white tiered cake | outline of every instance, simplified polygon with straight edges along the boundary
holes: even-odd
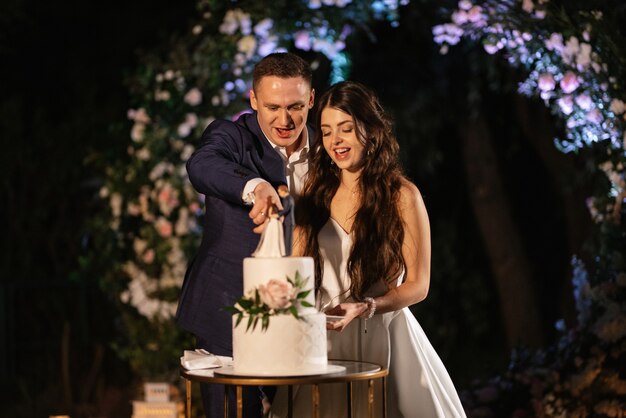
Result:
[[[314,263],[311,257],[282,257],[282,226],[276,218],[270,220],[254,256],[244,259],[244,295],[260,294],[262,302],[270,305],[274,302],[287,312],[270,315],[266,329],[259,320],[256,327],[248,327],[249,315],[245,314],[237,326],[238,315],[233,315],[233,367],[236,374],[275,376],[300,375],[322,373],[327,370],[326,316],[314,309]],[[309,289],[307,296],[295,299],[296,293],[301,295]],[[300,289],[294,288],[293,282],[303,283]],[[295,309],[297,313],[297,319],[289,309]],[[303,306],[301,300],[306,301]]]

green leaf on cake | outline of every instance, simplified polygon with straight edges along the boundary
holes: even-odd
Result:
[[[224,310],[234,315],[238,315],[235,324],[235,328],[242,322],[244,317],[248,316],[246,331],[256,329],[260,319],[263,332],[269,327],[270,317],[277,315],[291,315],[301,321],[298,310],[299,307],[313,307],[313,305],[305,300],[310,295],[311,289],[303,290],[310,277],[304,278],[296,270],[293,279],[286,275],[286,280],[294,287],[296,296],[288,301],[287,307],[279,308],[278,307],[272,308],[264,302],[258,288],[254,289],[254,293],[248,292],[248,296],[243,296],[232,306],[225,307]]]

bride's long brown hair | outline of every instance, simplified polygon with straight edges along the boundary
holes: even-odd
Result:
[[[340,171],[324,149],[320,125],[322,110],[328,106],[349,114],[354,119],[357,138],[364,144],[363,166],[358,185],[361,198],[360,206],[354,218],[352,233],[353,243],[347,265],[347,272],[351,280],[351,296],[356,300],[362,300],[365,292],[375,283],[381,279],[389,284],[397,279],[404,267],[402,252],[404,229],[398,206],[403,177],[398,160],[399,146],[393,133],[391,120],[385,113],[376,96],[370,89],[359,83],[347,81],[333,85],[319,100],[316,117],[315,144],[311,157],[308,174],[296,211],[297,223],[303,230],[304,255],[313,257],[315,261],[315,276],[316,291],[320,288],[323,271],[317,235],[329,219],[331,202],[340,184]]]

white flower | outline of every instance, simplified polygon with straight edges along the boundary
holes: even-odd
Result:
[[[559,33],[552,33],[549,39],[545,41],[545,44],[548,49],[549,50],[553,50],[560,53],[563,49],[564,48],[562,35]]]
[[[246,13],[239,9],[232,10],[228,10],[221,25],[220,24],[219,31],[222,33],[228,35],[234,35],[238,28],[243,35],[249,35],[251,32],[251,24],[250,15]]]
[[[195,106],[199,105],[202,101],[202,94],[200,90],[198,88],[194,87],[187,92],[184,97],[184,101],[191,106]]]
[[[182,138],[184,138],[188,136],[191,133],[192,127],[185,123],[183,123],[178,126],[177,131],[178,135]]]
[[[169,91],[165,90],[156,90],[154,96],[156,101],[168,101],[171,97],[171,95]]]
[[[235,10],[228,10],[221,25],[220,24],[219,31],[222,33],[228,35],[233,35],[236,31],[238,27],[238,23]]]
[[[558,99],[557,103],[559,106],[562,112],[566,115],[568,115],[572,113],[574,106],[574,101],[572,97],[573,96],[567,95]]]
[[[141,213],[141,207],[137,204],[132,202],[128,202],[126,209],[126,213],[131,216],[139,216]]]
[[[139,123],[146,124],[150,122],[150,118],[145,109],[143,108],[142,108],[135,109],[129,109],[127,113],[128,119],[133,120],[137,123]]]
[[[195,150],[193,146],[189,144],[185,145],[180,155],[181,160],[185,162],[190,158],[194,151]]]
[[[498,52],[501,49],[496,45],[495,45],[487,43],[483,45],[483,46],[485,50],[488,54],[492,55]]]
[[[179,211],[179,216],[174,229],[177,236],[183,236],[188,234],[189,230],[189,212],[186,207],[182,207]]]
[[[566,64],[572,64],[574,57],[576,57],[580,49],[579,42],[577,38],[572,36],[566,43],[564,48],[561,52],[561,56]]]
[[[135,142],[140,142],[144,139],[145,129],[145,124],[141,123],[135,123],[132,128],[131,131],[131,139]]]
[[[135,155],[139,160],[146,161],[150,159],[151,155],[150,151],[147,147],[143,147],[137,151]]]
[[[149,174],[149,179],[154,182],[162,177],[166,173],[170,174],[174,172],[174,165],[169,162],[161,161],[155,165]]]
[[[471,1],[467,0],[460,0],[458,4],[459,9],[468,11],[473,5]]]
[[[468,22],[468,18],[467,14],[468,13],[463,10],[458,10],[452,13],[452,20],[455,24],[460,26]]]
[[[269,36],[269,33],[273,26],[273,20],[270,18],[266,18],[257,23],[254,27],[254,33],[258,36],[262,38]]]
[[[143,254],[143,253],[147,247],[147,241],[139,238],[135,238],[133,241],[133,249],[137,255],[139,255]]]
[[[117,218],[121,216],[122,206],[123,199],[121,194],[117,192],[115,192],[111,194],[109,203],[110,203],[111,210],[114,217]]]
[[[175,75],[174,71],[170,69],[165,72],[164,75],[165,80],[171,80],[173,79]]]
[[[109,196],[109,190],[106,186],[102,186],[99,191],[99,197],[104,199],[105,198]]]
[[[277,49],[278,43],[278,37],[276,36],[273,36],[269,37],[261,43],[260,44],[258,48],[258,54],[263,57],[273,52]]]
[[[321,1],[319,0],[310,0],[308,4],[308,7],[311,9],[319,9],[321,6]]]
[[[579,51],[576,57],[576,62],[578,67],[581,71],[589,66],[591,62],[591,45],[587,43],[581,43]]]
[[[290,307],[297,294],[298,289],[294,288],[289,282],[276,279],[271,279],[264,285],[260,285],[258,289],[259,295],[263,303],[264,303],[273,309],[282,309]]]
[[[248,59],[251,58],[254,53],[257,43],[255,37],[251,35],[242,37],[237,43],[238,50],[244,54]]]
[[[199,35],[202,31],[202,26],[200,25],[195,25],[192,29],[192,33],[195,35]]]

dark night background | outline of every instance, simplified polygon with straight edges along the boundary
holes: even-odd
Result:
[[[101,415],[125,416],[135,395],[131,373],[106,345],[115,331],[113,304],[94,281],[80,279],[80,258],[89,248],[90,237],[84,222],[94,213],[101,174],[89,163],[90,154],[124,152],[127,139],[113,134],[112,125],[124,123],[130,99],[125,80],[136,68],[140,52],[162,47],[173,34],[184,29],[195,12],[195,1],[146,0],[95,2],[70,1],[6,0],[0,6],[0,171],[0,219],[4,220],[0,269],[0,375],[2,379],[0,402],[19,416],[41,416],[54,413],[65,401],[97,409]],[[560,154],[552,145],[552,138],[561,134],[560,122],[553,119],[540,101],[519,97],[514,88],[522,76],[497,59],[463,45],[442,57],[432,39],[430,28],[441,20],[436,2],[414,1],[402,15],[399,28],[376,22],[370,34],[359,32],[349,42],[353,70],[350,77],[373,87],[395,119],[406,174],[419,186],[429,211],[433,237],[433,276],[429,298],[413,310],[461,389],[475,378],[490,376],[507,367],[510,346],[500,312],[501,303],[494,285],[494,260],[486,246],[485,230],[478,225],[476,211],[482,207],[471,192],[493,184],[493,176],[471,184],[463,151],[467,116],[482,113],[489,129],[491,149],[496,158],[497,189],[512,222],[511,231],[499,231],[501,240],[519,239],[542,320],[534,343],[550,343],[555,339],[554,322],[561,318],[573,321],[569,259],[574,253],[584,256],[583,247],[590,221],[583,201],[589,187],[578,173],[583,166],[576,156]],[[319,91],[325,87],[324,65],[316,77]]]

